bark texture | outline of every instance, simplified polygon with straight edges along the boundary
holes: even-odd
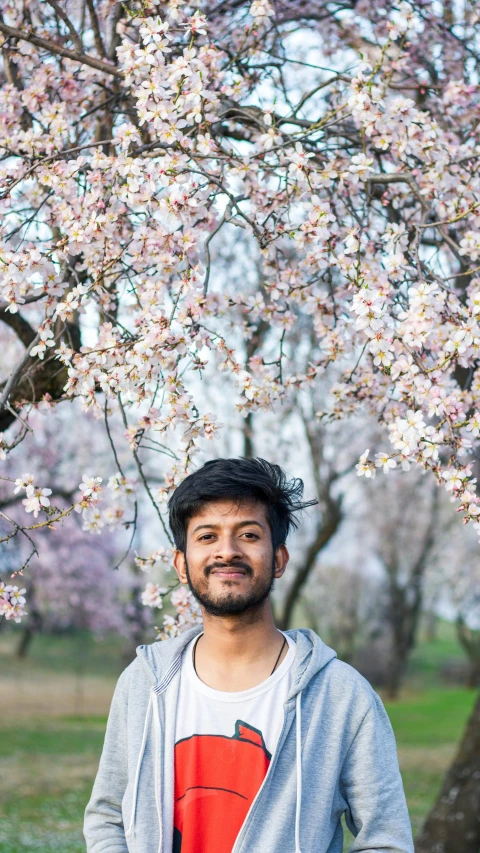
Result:
[[[480,849],[480,693],[469,719],[456,756],[446,775],[438,798],[417,838],[415,847],[416,853],[479,853]]]

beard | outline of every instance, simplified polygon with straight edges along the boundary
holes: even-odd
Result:
[[[207,590],[201,590],[198,585],[192,581],[187,562],[185,558],[186,573],[190,591],[204,609],[206,613],[212,616],[219,616],[242,615],[248,612],[252,615],[260,609],[272,591],[274,580],[275,561],[273,559],[270,575],[258,585],[246,593],[239,593],[233,590],[220,597],[211,595]],[[214,568],[226,568],[227,564],[214,563],[204,568],[204,577],[207,578]],[[253,577],[253,571],[249,564],[242,562],[236,562],[235,567],[242,568],[249,577]]]

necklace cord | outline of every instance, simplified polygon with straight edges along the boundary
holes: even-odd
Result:
[[[285,636],[284,639],[284,640],[278,656],[276,662],[270,675],[274,675],[273,674],[277,666],[281,656],[286,643],[287,641]]]
[[[198,678],[198,674],[196,668],[196,662],[195,664],[196,658],[196,647],[201,635],[196,639],[196,640],[193,647],[192,658],[193,666],[195,673]]]
[[[273,675],[278,664],[286,643],[287,641],[286,637],[284,637],[284,640],[278,656],[274,666],[269,676]],[[192,656],[193,667],[196,675],[198,675],[196,668],[196,649],[198,641],[201,637],[198,637],[193,647]]]

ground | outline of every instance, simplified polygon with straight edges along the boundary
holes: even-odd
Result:
[[[109,702],[117,676],[122,667],[120,659],[121,638],[113,638],[95,643],[87,636],[36,639],[28,659],[19,663],[12,654],[15,636],[0,634],[0,711],[2,722],[0,744],[0,851],[8,853],[85,853],[81,828],[84,808],[89,797],[102,745]],[[462,657],[450,625],[442,624],[435,642],[422,642],[414,655],[405,687],[398,702],[385,702],[396,735],[401,769],[414,832],[418,829],[437,793],[442,776],[454,753],[455,747],[475,699],[474,691],[443,684],[439,674],[442,665]]]

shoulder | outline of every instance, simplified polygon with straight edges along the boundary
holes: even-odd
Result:
[[[133,686],[136,690],[143,685],[149,689],[171,679],[180,666],[183,651],[190,641],[200,632],[201,628],[197,627],[184,631],[180,636],[150,643],[139,645],[136,650],[136,657],[120,676],[118,684],[120,689],[129,692]]]
[[[151,685],[146,672],[139,659],[135,658],[121,673],[117,681],[115,692],[121,698],[127,699],[132,688],[137,689],[141,684],[145,684],[148,689]]]
[[[372,699],[374,694],[374,690],[368,680],[356,669],[351,665],[335,657],[326,668],[327,677],[340,684],[348,689],[367,694]]]
[[[321,690],[326,692],[331,701],[337,703],[339,708],[347,706],[355,707],[357,713],[364,714],[375,704],[380,700],[369,682],[353,667],[353,666],[334,658],[312,678],[311,683],[312,692],[317,693]]]

